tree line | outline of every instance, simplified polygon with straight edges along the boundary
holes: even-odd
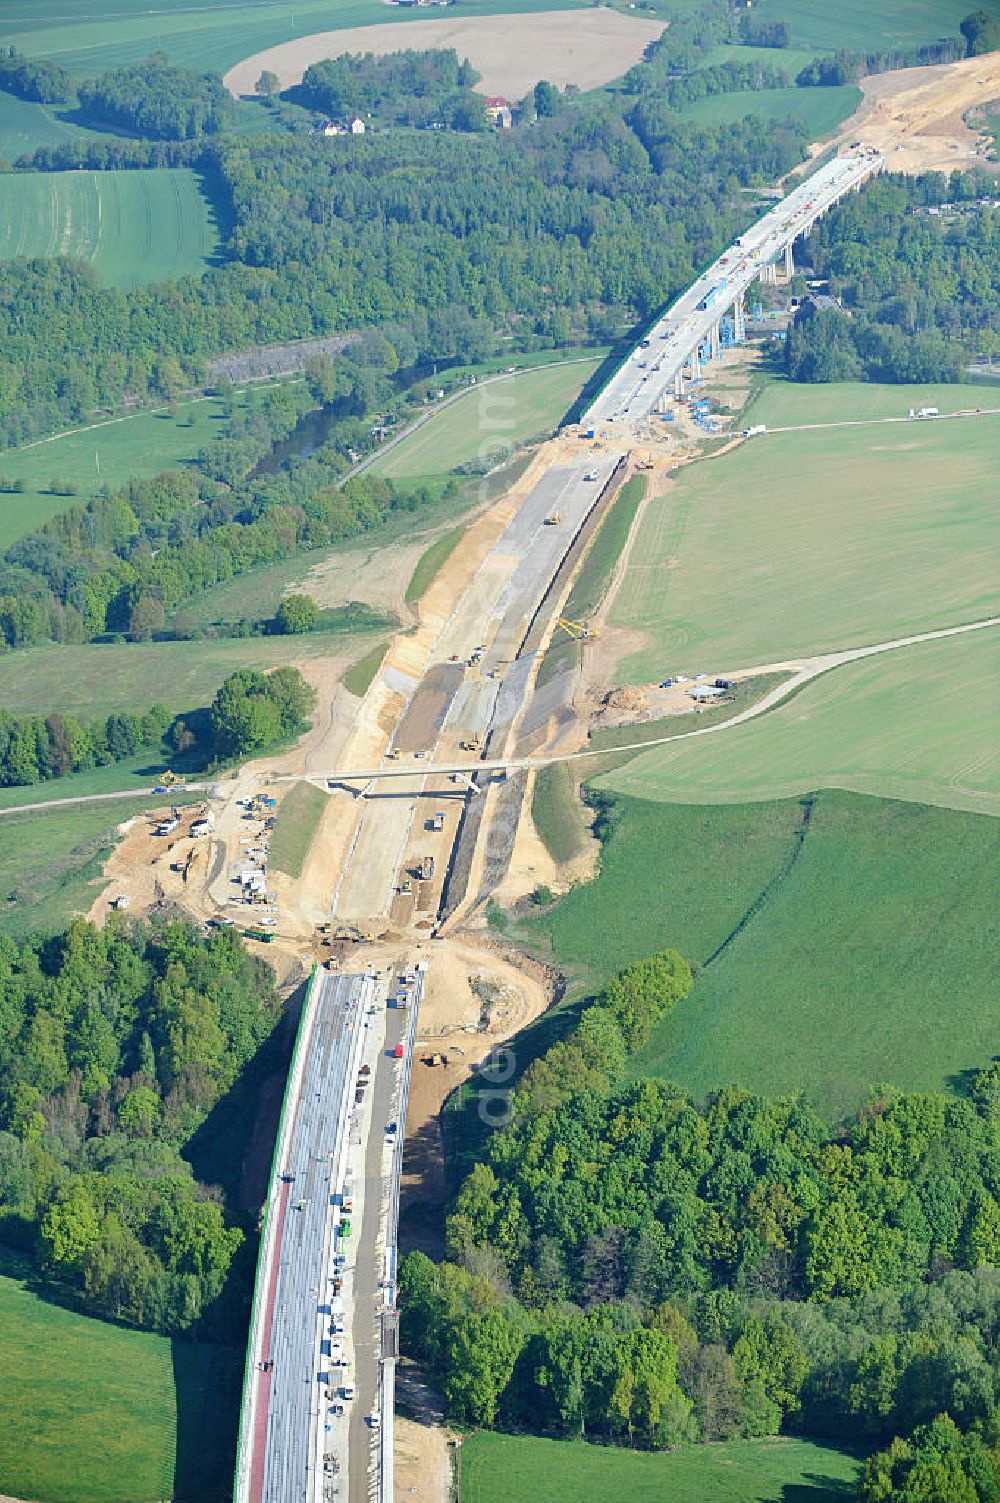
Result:
[[[981,1070],[965,1099],[877,1086],[854,1116],[830,1128],[799,1095],[772,1102],[739,1087],[724,1088],[698,1103],[667,1082],[629,1079],[628,1061],[658,1019],[685,1000],[691,976],[681,957],[669,951],[625,969],[582,1014],[576,1027],[528,1068],[515,1089],[511,1125],[495,1132],[455,1198],[447,1226],[447,1262],[411,1255],[403,1267],[403,1338],[409,1350],[436,1370],[456,1420],[661,1447],[692,1439],[795,1432],[880,1446],[947,1411],[962,1428],[990,1421],[1000,1396],[1000,1352],[995,1337],[1000,1305],[1000,1190],[995,1145],[1000,1113],[1000,1064]]]
[[[145,748],[159,750],[172,718],[166,706],[158,702],[142,715],[117,711],[103,718],[87,720],[59,713],[18,718],[0,706],[0,786],[25,786],[126,760]]]
[[[51,58],[23,58],[13,46],[0,52],[0,89],[30,101],[58,105],[77,105],[83,120],[97,128],[123,129],[147,138],[182,141],[219,133],[232,126],[235,116],[234,103],[217,74],[171,65],[164,52],[158,52],[136,65],[111,70],[81,82]]]
[[[103,932],[80,919],[55,938],[20,943],[0,937],[0,1239],[34,1253],[40,1277],[95,1314],[174,1333],[212,1319],[245,1234],[228,1216],[219,1191],[197,1181],[184,1151],[214,1105],[232,1087],[274,1027],[280,1009],[268,968],[247,954],[236,934],[222,929],[207,936],[185,922],[150,925],[115,920]]]
[[[223,681],[210,707],[178,716],[159,701],[142,715],[121,711],[91,721],[57,712],[44,716],[17,717],[0,707],[0,786],[27,786],[126,760],[146,749],[159,756],[167,745],[177,754],[198,755],[206,767],[262,749],[304,730],[315,706],[315,692],[297,668],[286,666],[269,671],[237,670]],[[294,604],[309,597],[292,597],[292,621],[302,620],[302,607]]]
[[[840,204],[812,230],[806,254],[817,276],[829,279],[831,293],[843,300],[844,311],[803,306],[789,332],[784,355],[790,377],[803,381],[862,380],[913,382],[961,380],[967,359],[979,352],[994,353],[1000,326],[1000,213],[990,202],[976,203],[979,195],[995,196],[995,185],[984,174],[931,174],[916,179],[884,174]]]

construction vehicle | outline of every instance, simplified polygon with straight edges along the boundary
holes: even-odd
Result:
[[[410,894],[412,891],[412,881],[407,877],[402,880],[398,889],[399,894],[402,895]]]
[[[562,628],[572,640],[580,640],[591,637],[597,634],[583,623],[573,621],[563,617],[559,617],[556,623],[557,627]]]
[[[426,855],[421,858],[419,865],[418,872],[419,880],[424,881],[430,880],[433,877],[435,868],[435,861],[433,855]]]
[[[432,832],[441,832],[444,828],[444,821],[445,817],[443,811],[436,811],[429,823],[429,827]]]
[[[260,929],[247,928],[242,931],[244,936],[264,944],[270,944],[275,938],[273,932]]]
[[[561,514],[557,509],[544,519],[544,525],[549,526],[555,526],[561,524],[562,520]]]
[[[173,787],[183,785],[184,780],[181,776],[174,774],[169,768],[160,775],[156,786],[153,791],[158,793],[167,791]]]
[[[481,749],[481,741],[478,736],[474,736],[465,740],[460,743],[460,749],[464,751],[473,752],[479,752]]]

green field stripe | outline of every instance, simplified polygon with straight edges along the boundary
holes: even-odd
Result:
[[[11,174],[0,179],[0,257],[70,255],[91,261],[103,283],[127,288],[153,280],[163,280],[201,271],[217,251],[217,238],[199,178],[190,168]],[[3,126],[3,110],[0,104],[0,133]]]

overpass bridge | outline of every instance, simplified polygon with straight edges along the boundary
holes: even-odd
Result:
[[[737,342],[745,336],[744,296],[754,281],[774,282],[777,262],[783,259],[787,274],[794,272],[793,246],[832,205],[882,170],[885,159],[874,149],[859,149],[826,163],[751,226],[663,313],[580,418],[584,428],[620,424],[633,428],[644,426],[654,412],[663,411],[670,399],[684,395],[685,381],[698,380],[704,356],[718,355],[721,346],[720,321],[731,315]]]

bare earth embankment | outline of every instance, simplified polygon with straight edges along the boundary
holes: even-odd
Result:
[[[863,102],[839,132],[835,144],[841,146],[859,137],[885,154],[887,170],[910,173],[966,167],[977,162],[983,165],[987,139],[967,125],[965,117],[974,109],[1000,97],[1000,54],[990,54],[953,63],[892,71],[862,80]]]
[[[461,59],[467,58],[482,75],[478,88],[481,93],[519,99],[542,77],[560,87],[572,82],[582,89],[592,89],[621,76],[663,32],[663,22],[630,18],[613,11],[597,9],[391,23],[329,31],[295,39],[260,52],[239,63],[224,76],[225,86],[235,95],[250,95],[263,70],[275,72],[283,89],[299,83],[307,67],[318,61],[348,53],[372,53],[378,55],[412,49],[453,48]]]

